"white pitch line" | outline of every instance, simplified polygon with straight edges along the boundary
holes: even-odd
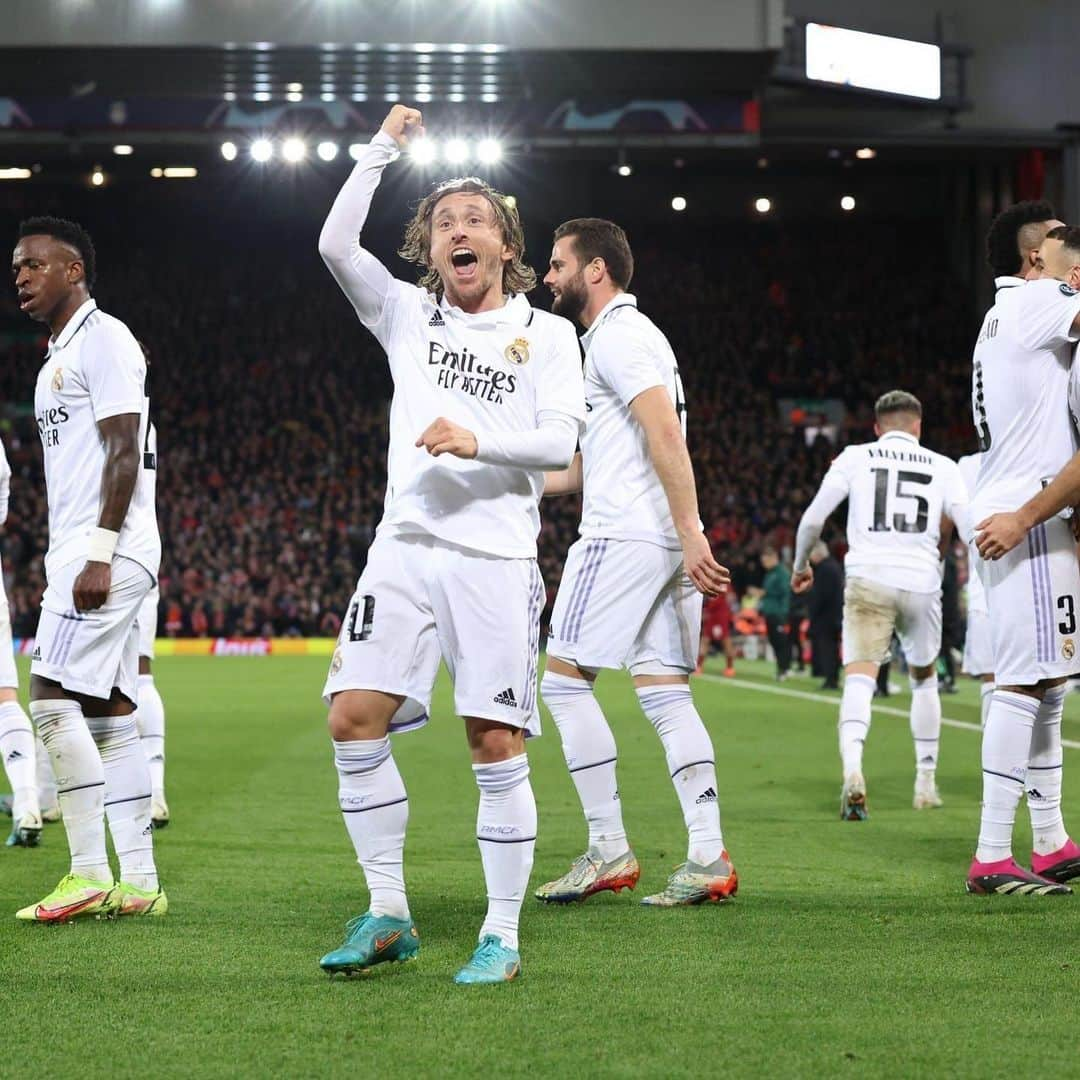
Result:
[[[742,679],[719,676],[706,673],[695,677],[722,685],[726,685],[829,705],[836,709],[839,704],[839,697],[831,697],[823,694],[764,684]],[[981,725],[942,716],[942,725],[977,732],[982,730]],[[888,706],[880,706],[874,703],[871,708],[875,712],[906,719],[910,716],[908,711]],[[1072,740],[1062,739],[1062,746],[1073,749],[1080,749],[1080,742]]]

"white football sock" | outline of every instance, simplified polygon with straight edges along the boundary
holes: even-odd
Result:
[[[626,852],[629,847],[623,823],[616,776],[617,749],[613,735],[593,692],[592,686],[585,680],[547,672],[541,680],[540,691],[544,702],[551,713],[560,734],[564,756],[579,797],[588,825],[590,849],[595,850],[604,861],[611,861]]]
[[[59,805],[58,801],[56,780],[49,754],[41,738],[40,733],[35,733],[36,782],[39,805],[42,810],[55,808]]]
[[[994,693],[982,739],[983,799],[976,859],[981,862],[994,862],[1009,858],[1012,852],[1012,835],[1017,806],[1024,789],[1032,740],[1033,727],[1039,708],[1039,700],[1023,694],[999,689]]]
[[[48,699],[30,703],[30,713],[47,750],[57,782],[58,797],[71,855],[71,872],[97,882],[112,882],[113,878],[106,851],[104,811],[105,777],[101,756],[77,702],[65,699]]]
[[[389,736],[374,740],[333,741],[335,763],[339,779],[339,805],[370,894],[369,910],[373,914],[408,920],[410,914],[405,891],[403,867],[404,844],[409,810],[407,794],[392,754]]]
[[[138,708],[136,714],[139,735],[149,768],[152,795],[156,800],[164,801],[165,746],[165,713],[163,701],[155,685],[153,675],[148,673],[138,675]]]
[[[871,704],[877,683],[874,677],[864,674],[845,674],[838,723],[839,747],[842,760],[842,770],[845,778],[853,773],[862,773],[864,745],[871,725]]]
[[[537,824],[536,804],[529,777],[528,756],[522,754],[503,761],[487,764],[472,764],[480,795],[477,820],[477,832],[487,892],[488,907],[479,935],[496,934],[507,948],[517,950],[519,916],[533,863]]]
[[[35,773],[36,767],[33,729],[29,719],[17,701],[0,703],[0,756],[13,793],[12,815],[16,824],[28,811],[38,815],[40,811],[37,794]]]
[[[159,886],[154,857],[150,810],[151,797],[149,772],[138,734],[135,713],[129,715],[87,718],[86,723],[100,752],[105,778],[105,810],[110,833],[119,863],[119,880],[144,890],[156,890]]]
[[[1063,708],[1067,687],[1062,685],[1046,690],[1034,722],[1027,776],[1026,794],[1031,823],[1034,851],[1040,855],[1047,855],[1057,851],[1064,845],[1068,838],[1061,811],[1061,798],[1063,767],[1063,756],[1061,742],[1061,724]]]
[[[924,679],[910,678],[911,695],[910,714],[910,728],[913,739],[917,771],[933,773],[936,769],[938,759],[942,709],[938,689],[938,677],[936,672]]]
[[[719,810],[714,748],[708,733],[693,703],[690,687],[681,683],[640,686],[636,691],[642,709],[660,737],[688,832],[687,860],[706,867],[720,857],[724,849]]]
[[[981,706],[981,726],[984,730],[995,686],[995,682],[984,682],[980,682]]]

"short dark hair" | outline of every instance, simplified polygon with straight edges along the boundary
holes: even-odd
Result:
[[[627,289],[633,276],[634,262],[626,232],[618,225],[606,219],[594,218],[579,218],[566,221],[555,230],[554,241],[572,236],[575,253],[583,264],[602,257],[613,282],[621,289]]]
[[[19,238],[35,235],[44,235],[49,236],[68,245],[77,251],[84,268],[84,276],[88,289],[92,290],[96,280],[96,252],[92,241],[86,230],[76,222],[61,218],[49,216],[39,216],[26,219],[20,223],[18,233]]]
[[[1080,256],[1080,226],[1063,225],[1055,227],[1047,233],[1046,238],[1061,241],[1065,247]]]
[[[881,395],[875,403],[875,416],[878,420],[886,416],[898,413],[909,413],[919,417],[923,416],[921,402],[911,393],[901,390],[892,390]]]
[[[987,261],[996,276],[1008,276],[1017,274],[1023,267],[1023,249],[1038,246],[1033,237],[1025,237],[1021,234],[1028,227],[1056,219],[1055,210],[1050,202],[1029,200],[1017,203],[1005,209],[994,220],[987,235],[986,244]]]

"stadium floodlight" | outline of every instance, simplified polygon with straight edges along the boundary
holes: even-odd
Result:
[[[633,169],[631,165],[625,162],[623,162],[617,166],[616,171],[620,177],[628,177],[632,175]]]
[[[253,96],[256,102],[268,102],[271,98],[270,93],[265,91],[256,91]]]
[[[198,171],[196,167],[190,166],[170,166],[163,168],[162,173],[163,177],[169,179],[189,179],[197,177]]]
[[[298,137],[291,137],[284,140],[282,147],[282,156],[286,161],[294,164],[302,161],[306,157],[307,149],[305,142]]]
[[[483,164],[489,165],[498,163],[502,157],[502,147],[498,140],[491,138],[485,138],[478,143],[477,150],[477,158]]]
[[[31,178],[32,174],[32,170],[28,168],[18,167],[12,167],[10,168],[0,168],[0,180],[26,180]]]
[[[438,158],[438,146],[436,141],[429,137],[423,137],[412,143],[410,149],[410,156],[419,165],[427,165],[433,163]]]
[[[134,152],[134,147],[128,144],[118,144],[113,146],[113,153],[118,156],[131,156]]]
[[[754,207],[757,212],[761,214],[766,214],[770,212],[772,208],[772,204],[770,199],[766,197],[760,197],[755,200]]]
[[[223,158],[227,161],[234,161],[238,153],[238,149],[235,143],[231,141],[226,141],[221,144],[220,150]]]
[[[269,161],[273,155],[273,144],[269,139],[263,138],[258,138],[251,143],[250,154],[253,160],[259,163],[264,163]]]
[[[163,178],[164,172],[162,167],[158,166],[151,169],[150,174],[152,178],[158,179]]]
[[[302,83],[298,82],[291,82],[287,84],[286,89],[289,93],[302,93],[303,89]]]
[[[105,181],[105,176],[100,166],[96,166],[90,176],[90,181],[93,186],[98,187],[102,186]]]
[[[860,160],[873,160],[876,156],[876,151],[873,147],[865,146],[855,150],[855,157]]]
[[[469,159],[469,148],[468,144],[464,139],[458,138],[453,138],[446,143],[445,153],[445,157],[448,163],[455,165],[464,164]]]
[[[300,92],[288,92],[286,95],[286,100],[292,103],[298,103],[303,101],[303,94]]]
[[[339,150],[338,145],[332,141],[326,140],[319,143],[316,151],[319,158],[323,161],[328,162],[332,161],[337,157]]]
[[[848,212],[854,210],[856,205],[856,201],[853,196],[847,195],[841,196],[840,205],[842,210]]]
[[[681,212],[685,210],[687,206],[687,201],[685,197],[681,195],[675,195],[671,201],[671,208],[677,212]]]

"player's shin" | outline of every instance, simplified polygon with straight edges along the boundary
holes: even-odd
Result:
[[[17,701],[0,703],[0,757],[13,792],[12,817],[17,824],[26,814],[31,814],[36,818],[40,816],[35,775],[35,753],[33,729],[29,719]]]
[[[1011,857],[1013,829],[1017,807],[1024,789],[1031,746],[1033,727],[1040,703],[1029,695],[997,689],[993,696],[982,741],[983,798],[976,860],[981,863],[994,863]]]
[[[339,779],[339,806],[370,893],[369,909],[372,915],[409,919],[403,872],[404,844],[409,811],[407,793],[392,755],[389,736],[373,740],[333,741],[334,757]]]
[[[1061,813],[1063,758],[1061,739],[1061,725],[1066,686],[1062,685],[1047,689],[1034,720],[1027,777],[1026,794],[1031,821],[1034,851],[1039,855],[1048,855],[1060,850],[1069,839]]]
[[[483,867],[488,901],[487,913],[479,934],[480,940],[490,933],[496,935],[507,949],[517,950],[519,917],[533,863],[537,823],[536,803],[529,778],[529,764],[525,753],[509,759],[489,764],[473,764],[473,770],[480,793],[477,821],[477,834]]]
[[[724,847],[720,821],[717,780],[713,744],[693,702],[690,687],[684,683],[638,686],[637,694],[642,709],[660,737],[688,832],[688,861],[704,866],[713,864],[722,854]]]
[[[100,752],[106,781],[105,808],[110,833],[120,866],[119,880],[142,890],[156,890],[159,886],[154,858],[150,813],[151,792],[149,771],[138,735],[136,716],[132,713],[121,716],[87,718],[87,724]]]
[[[43,815],[53,814],[52,820],[58,820],[59,806],[55,774],[48,752],[41,738],[40,732],[35,732],[35,767],[36,785],[39,805]]]
[[[541,679],[540,690],[544,702],[551,713],[559,732],[564,756],[588,823],[590,850],[595,851],[604,862],[609,862],[624,854],[629,847],[623,822],[616,775],[617,753],[614,737],[593,692],[593,687],[586,681],[549,672]]]
[[[871,724],[871,704],[877,681],[869,675],[853,673],[845,675],[840,707],[838,730],[839,744],[844,777],[862,773],[863,763],[863,750]]]
[[[58,797],[71,855],[71,873],[96,882],[113,882],[106,851],[104,813],[105,777],[101,756],[77,702],[64,699],[35,701],[30,704],[31,716],[50,758],[57,783]]]
[[[139,674],[138,679],[138,709],[136,715],[139,735],[149,767],[151,789],[154,801],[164,803],[165,741],[165,714],[163,701],[156,687],[152,674]]]

